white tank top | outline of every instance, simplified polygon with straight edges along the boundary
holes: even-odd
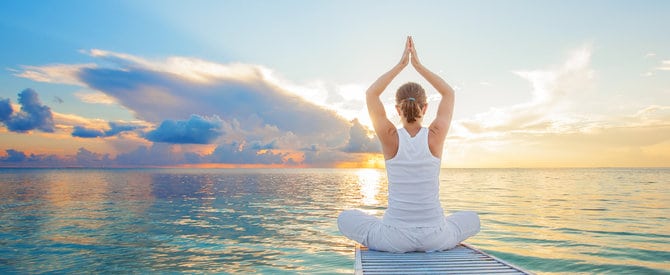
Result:
[[[386,162],[386,166],[388,181],[388,207],[383,216],[383,223],[394,227],[425,227],[438,226],[444,224],[444,214],[439,199],[439,177],[441,160],[431,154],[428,144],[428,129],[424,127],[412,138],[404,128],[398,129],[399,144],[396,156]]]

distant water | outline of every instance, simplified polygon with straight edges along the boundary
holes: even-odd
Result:
[[[348,170],[328,169],[278,170],[118,169],[0,169],[0,273],[188,273],[351,273],[353,269],[353,243],[338,234],[336,216],[343,209],[357,207],[381,214],[386,205],[386,176],[383,170]],[[474,210],[481,214],[483,231],[468,241],[481,249],[531,271],[539,273],[586,273],[647,274],[670,273],[670,169],[443,169],[441,177],[441,200],[446,211]]]

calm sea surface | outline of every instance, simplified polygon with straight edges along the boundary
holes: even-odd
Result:
[[[386,205],[387,188],[385,170],[325,169],[239,169],[0,169],[0,273],[199,273],[353,273],[353,244],[338,233],[336,219],[339,211],[349,208],[363,208],[381,215]],[[443,169],[441,176],[441,200],[446,211],[470,210],[479,211],[483,230],[468,242],[496,256],[537,273],[623,273],[646,274],[670,273],[670,169]]]

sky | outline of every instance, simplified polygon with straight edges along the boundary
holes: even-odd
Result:
[[[0,1],[0,104],[0,167],[383,167],[383,157],[371,126],[363,96],[368,86],[399,61],[407,34],[413,36],[421,62],[449,82],[456,90],[455,112],[442,157],[442,167],[669,167],[670,161],[670,22],[669,1],[519,1],[103,1],[27,1]],[[389,118],[400,127],[400,121],[393,107],[395,89],[407,81],[414,81],[425,87],[430,99],[424,125],[433,120],[440,95],[409,66],[392,82],[382,96]]]

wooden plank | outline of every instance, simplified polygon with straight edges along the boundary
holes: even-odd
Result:
[[[425,271],[417,271],[399,270],[401,271],[385,272],[379,272],[371,271],[373,272],[366,271],[365,274],[491,274],[489,273],[477,271],[470,272],[466,271],[437,271],[433,272]],[[494,274],[518,274],[520,273],[516,270],[511,269],[507,271],[498,271]]]
[[[363,248],[360,244],[357,243],[355,249],[355,275],[362,275],[363,273],[362,259],[361,252]],[[366,251],[367,249],[368,248],[364,248]]]
[[[393,253],[376,251],[370,250],[365,247],[360,245],[356,245],[356,251],[355,274],[427,274],[431,273],[438,274],[530,274],[526,271],[502,260],[492,256],[468,244],[461,244],[455,248],[445,251],[426,253],[422,252],[402,253]]]
[[[449,266],[451,265],[441,266],[423,265],[409,266],[410,268],[406,266],[400,265],[390,265],[383,267],[373,268],[369,268],[365,266],[364,272],[373,271],[382,271],[405,270],[409,269],[414,270],[431,270],[438,271],[443,270],[445,271],[468,270],[472,271],[477,270],[483,271],[506,270],[513,270],[513,268],[506,266],[481,266],[477,267],[459,266]]]
[[[461,243],[460,245],[467,248],[482,254],[484,254],[489,257],[499,262],[512,268],[520,271],[526,274],[533,274],[527,271],[526,271],[519,267],[505,261],[496,257],[486,253],[471,245],[466,243]]]

